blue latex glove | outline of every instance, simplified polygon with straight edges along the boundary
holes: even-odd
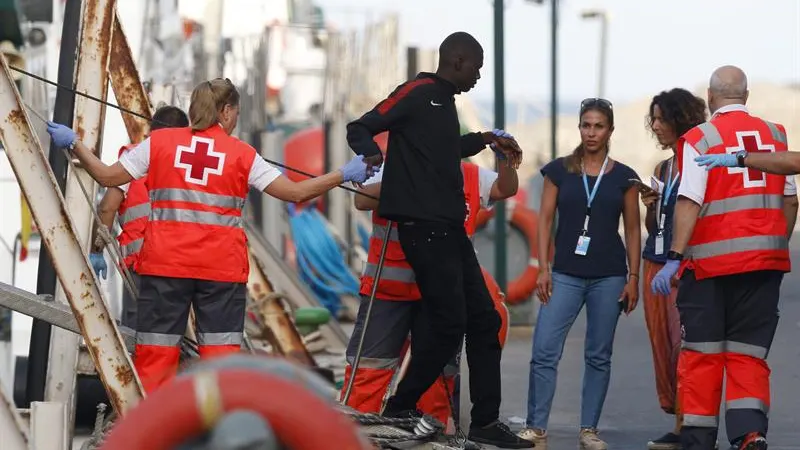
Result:
[[[345,182],[350,181],[357,183],[364,183],[368,178],[372,176],[379,167],[373,167],[368,169],[368,165],[363,160],[364,158],[361,154],[353,158],[346,164],[340,168]]]
[[[107,279],[107,265],[102,253],[90,253],[90,260],[91,264],[97,275],[103,279]]]
[[[671,290],[671,282],[680,267],[680,261],[676,260],[667,260],[666,264],[659,271],[652,280],[651,288],[652,292],[656,294],[669,295]]]
[[[66,148],[71,146],[77,139],[76,133],[70,128],[63,125],[52,122],[47,122],[47,132],[50,134],[51,138],[55,145],[61,148]]]
[[[706,155],[701,155],[695,158],[695,162],[697,162],[699,166],[706,166],[707,171],[717,167],[738,167],[738,162],[735,154],[708,154]]]
[[[512,139],[514,139],[512,135],[503,130],[499,129],[495,129],[491,132],[496,136]],[[502,160],[507,160],[506,156],[500,151],[496,147],[494,144],[490,144],[491,149],[495,152],[497,159]]]

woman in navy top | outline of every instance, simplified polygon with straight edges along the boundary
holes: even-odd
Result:
[[[671,150],[671,157],[655,165],[654,176],[664,184],[663,193],[642,194],[642,201],[647,208],[646,221],[648,236],[643,253],[645,286],[649,287],[656,274],[663,266],[671,244],[673,216],[680,178],[675,160],[675,149],[680,136],[706,120],[706,103],[686,90],[677,88],[663,92],[653,98],[649,108],[648,121],[649,128],[664,150]],[[675,430],[647,443],[650,450],[677,450],[681,448],[679,436],[682,420],[677,402],[677,363],[681,342],[680,318],[676,305],[677,290],[673,290],[670,296],[654,293],[647,287],[643,292],[645,318],[652,347],[657,392],[660,406],[665,412],[676,416]]]
[[[608,446],[598,437],[597,428],[610,378],[612,349],[617,322],[621,312],[631,313],[638,301],[641,237],[638,195],[630,180],[639,178],[631,168],[609,157],[609,140],[615,127],[612,104],[605,99],[586,99],[581,104],[579,123],[581,143],[572,155],[552,161],[543,168],[544,184],[539,215],[538,242],[540,270],[537,291],[541,304],[535,328],[530,372],[526,429],[520,432],[520,437],[546,446],[548,420],[556,386],[557,368],[568,332],[583,306],[587,308],[587,328],[585,340],[585,367],[582,397],[579,445],[583,450],[605,450]],[[549,270],[550,239],[555,211],[559,216],[555,238],[555,258],[551,274]],[[621,215],[624,222],[626,248],[618,232]]]

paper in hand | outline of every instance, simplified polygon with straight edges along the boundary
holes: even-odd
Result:
[[[664,183],[655,177],[651,176],[650,179],[651,188],[660,194],[662,194],[664,191],[665,186]]]

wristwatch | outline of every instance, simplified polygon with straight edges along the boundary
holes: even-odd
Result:
[[[737,159],[737,166],[741,168],[745,168],[745,161],[744,161],[747,156],[748,152],[746,150],[743,150],[739,151],[735,154]]]
[[[670,250],[667,254],[667,259],[670,260],[676,260],[680,261],[684,258],[682,254],[675,251]]]

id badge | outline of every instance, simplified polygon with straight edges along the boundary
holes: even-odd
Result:
[[[664,252],[664,235],[659,233],[655,238],[655,255],[662,255]]]
[[[591,238],[584,235],[579,236],[575,251],[575,254],[582,256],[584,256],[587,254]]]

